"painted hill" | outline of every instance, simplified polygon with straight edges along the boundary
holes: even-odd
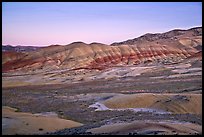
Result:
[[[35,71],[37,70],[41,70],[78,69],[96,69],[100,70],[108,68],[113,66],[130,65],[160,64],[166,64],[177,63],[199,52],[202,46],[202,27],[197,28],[193,28],[188,30],[174,30],[161,34],[146,34],[140,37],[135,39],[109,45],[98,43],[94,43],[88,44],[81,42],[76,42],[66,45],[53,45],[29,52],[26,52],[21,55],[12,53],[11,58],[9,53],[3,52],[2,65],[3,72],[7,72],[20,70],[24,71],[31,70]]]

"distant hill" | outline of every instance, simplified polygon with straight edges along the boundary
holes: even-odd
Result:
[[[16,46],[6,45],[2,45],[2,50],[3,52],[8,51],[23,52],[29,52],[34,51],[42,47],[30,46]]]
[[[175,39],[175,41],[178,37],[178,40],[180,36],[185,37],[183,36],[187,37],[198,36],[202,36],[202,27],[197,27],[193,28],[186,30],[177,29],[173,30],[163,33],[156,33],[154,34],[148,33],[137,38],[131,39],[121,42],[116,42],[111,44],[111,46],[125,45],[129,45],[140,44],[142,42],[150,42],[155,41],[159,42],[159,40],[162,41],[160,40]]]

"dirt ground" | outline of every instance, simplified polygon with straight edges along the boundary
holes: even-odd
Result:
[[[25,83],[27,78],[23,76],[14,77],[16,76],[3,77],[4,85],[2,89],[2,106],[8,106],[17,109],[16,116],[21,112],[31,115],[38,113],[44,113],[51,112],[56,113],[59,118],[78,122],[77,126],[84,124],[79,127],[62,127],[66,129],[57,129],[53,127],[48,131],[44,126],[43,134],[71,135],[76,134],[202,134],[202,74],[198,64],[194,65],[181,65],[176,67],[170,65],[157,67],[143,70],[140,67],[139,75],[135,67],[123,68],[116,68],[118,71],[113,71],[109,70],[100,72],[94,72],[93,76],[90,73],[83,79],[76,78],[65,80],[66,76],[63,77],[63,83],[58,77],[66,74],[64,74],[57,76],[55,82],[52,81],[50,84],[46,77],[43,84],[35,84],[29,85]],[[24,130],[30,126],[16,124],[15,128]],[[149,121],[153,126],[142,126],[144,124],[138,121]],[[100,101],[98,108],[102,108],[103,109],[97,112],[97,106],[91,108],[90,106]],[[39,130],[37,127],[33,127],[33,133],[39,134]],[[13,134],[7,127],[8,130],[4,130],[2,134]],[[113,129],[105,133],[103,131],[110,125]],[[155,113],[155,109],[163,110],[160,112],[171,112],[169,113]],[[6,83],[12,82],[19,81],[15,87],[12,83],[7,85]],[[137,124],[141,125],[144,129],[138,130]],[[1,118],[4,119],[2,125],[4,124],[6,115]],[[25,134],[27,133],[22,131],[18,134]],[[28,80],[33,79],[30,76]],[[31,81],[27,81],[28,83],[32,83]],[[121,133],[117,131],[121,129]],[[58,120],[52,117],[51,119]],[[21,79],[23,84],[21,86]],[[156,124],[159,122],[163,124]],[[109,76],[107,80],[107,75]]]

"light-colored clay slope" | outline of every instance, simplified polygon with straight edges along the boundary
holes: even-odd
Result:
[[[67,128],[77,127],[83,125],[80,123],[69,120],[61,119],[56,116],[47,116],[31,114],[31,113],[16,112],[15,113],[16,109],[4,106],[2,109],[2,134],[5,135],[14,135],[18,134],[23,135],[38,134],[42,134],[48,132],[54,132],[54,131],[62,129]]]
[[[126,95],[122,95],[114,97],[105,101],[104,104],[107,107],[112,109],[116,109],[135,108],[149,108],[161,110],[169,112],[176,114],[188,114],[186,113],[195,114],[202,114],[202,95],[200,94],[161,94],[143,93],[139,93],[141,94]]]
[[[202,135],[202,126],[191,123],[175,121],[157,121],[151,120],[141,121],[137,120],[139,121],[134,121],[130,123],[118,123],[107,125],[102,126],[97,128],[90,129],[87,131],[94,133],[94,134],[98,134],[107,133],[117,135],[127,135],[130,133],[136,133],[140,135],[153,135],[157,134],[158,135],[181,135],[198,134]]]

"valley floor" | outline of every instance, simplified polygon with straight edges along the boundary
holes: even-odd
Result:
[[[34,129],[25,126],[32,126],[32,122],[28,125],[22,123],[15,126],[15,131],[8,133],[10,125],[7,118],[15,119],[15,115],[10,116],[3,107],[3,113],[2,117],[3,121],[3,134],[28,134],[20,132],[22,128],[29,129],[29,134],[53,134],[62,135],[85,134],[125,134],[129,135],[138,134],[202,134],[202,71],[201,66],[182,64],[175,67],[169,65],[162,67],[137,68],[135,67],[123,68],[116,68],[102,72],[94,72],[94,75],[85,74],[88,76],[83,79],[75,77],[71,80],[62,78],[65,82],[60,82],[58,77],[62,76],[63,74],[54,77],[57,81],[49,83],[41,84],[32,85],[20,83],[23,78],[26,83],[26,77],[8,76],[8,74],[3,74],[2,106],[8,106],[17,109],[15,113],[29,113],[29,115],[38,113],[47,113],[48,112],[56,114],[55,118],[62,120],[69,120],[78,123],[77,127],[61,127],[57,129],[50,130],[46,130],[47,127],[42,125],[35,125]],[[28,81],[38,76],[30,76]],[[33,132],[39,129],[46,132]],[[17,86],[15,85],[15,81],[18,81]],[[24,117],[17,117],[22,120]]]

